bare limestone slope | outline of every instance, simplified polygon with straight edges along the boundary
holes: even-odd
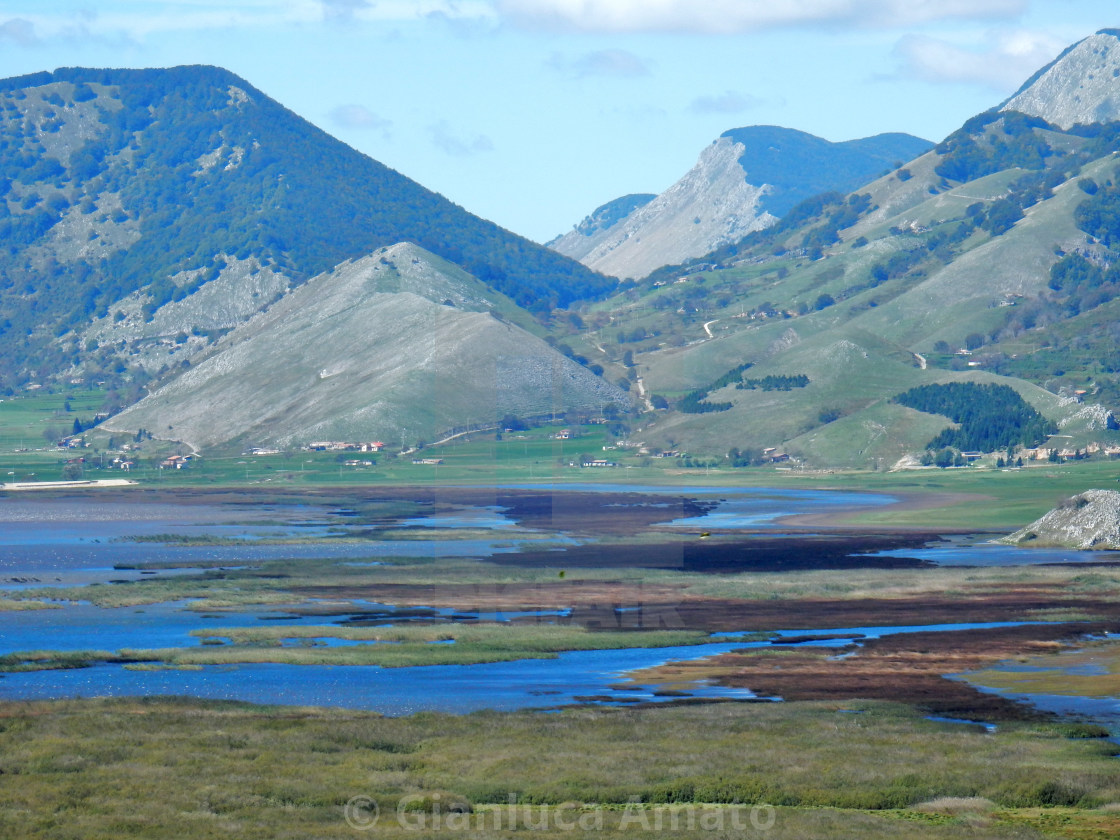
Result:
[[[1002,542],[1023,546],[1058,546],[1081,549],[1120,549],[1120,492],[1107,490],[1089,490],[1068,499],[1036,521],[1003,539]]]
[[[573,231],[550,244],[554,251],[578,259],[593,270],[617,277],[643,277],[662,265],[673,264],[704,254],[772,223],[775,217],[759,208],[759,201],[766,191],[765,186],[748,184],[740,162],[745,146],[722,136],[703,151],[696,165],[670,188],[611,227],[596,232],[592,241],[578,231]]]
[[[931,143],[910,135],[891,133],[836,143],[795,129],[760,125],[728,130],[702,152],[696,165],[666,191],[647,202],[646,196],[626,196],[599,208],[572,231],[549,243],[549,247],[603,273],[619,277],[643,278],[656,269],[700,257],[738,241],[748,234],[768,227],[805,200],[824,192],[850,190],[930,149]]]
[[[1013,110],[1039,117],[1066,130],[1074,125],[1120,120],[1120,30],[1103,30],[1071,46],[1055,61],[1042,70],[1001,106],[1002,110]]]
[[[415,246],[400,243],[316,277],[223,338],[209,357],[103,425],[115,433],[147,428],[155,437],[178,440],[199,449],[231,441],[289,446],[321,439],[379,439],[411,445],[457,427],[492,424],[505,415],[532,416],[580,408],[597,412],[610,403],[628,403],[628,397],[520,327],[495,316],[499,297],[466,273]]]

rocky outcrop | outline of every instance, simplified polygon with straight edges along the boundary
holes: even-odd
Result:
[[[546,243],[548,247],[574,259],[582,260],[602,244],[610,235],[611,230],[633,212],[656,198],[656,194],[634,194],[621,197],[601,206],[594,211],[572,230]]]
[[[1120,491],[1102,490],[1089,490],[1068,499],[1033,523],[1000,541],[1010,544],[1027,547],[1052,547],[1056,546],[1080,549],[1120,549]]]
[[[1039,117],[1066,130],[1074,125],[1114,121],[1120,119],[1120,30],[1103,30],[1071,46],[1057,59],[1034,76],[1013,96],[1001,106],[1001,110],[1012,110]]]
[[[553,250],[577,259],[590,268],[610,276],[641,278],[663,265],[675,264],[702,255],[772,223],[776,218],[760,208],[758,203],[768,188],[749,184],[740,162],[745,146],[722,136],[702,153],[696,165],[674,185],[609,228],[597,231],[593,241],[574,232],[552,243]]]

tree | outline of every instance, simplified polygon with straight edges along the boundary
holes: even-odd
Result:
[[[819,311],[835,304],[834,298],[826,293],[818,296],[814,305],[815,310]]]
[[[1002,198],[994,202],[989,209],[987,217],[982,226],[994,236],[999,236],[1011,229],[1024,215],[1022,209],[1013,200]]]

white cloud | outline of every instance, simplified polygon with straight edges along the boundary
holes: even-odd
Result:
[[[964,83],[985,85],[999,92],[1008,92],[1017,88],[1035,72],[1055,58],[1068,44],[1047,34],[1022,30],[987,32],[982,42],[973,46],[961,46],[928,36],[911,34],[904,37],[896,45],[895,54],[900,63],[900,75],[937,83]]]
[[[548,61],[549,66],[564,73],[578,77],[602,76],[625,77],[635,77],[649,75],[650,71],[646,62],[632,53],[619,49],[607,49],[586,53],[573,60],[554,53]]]
[[[332,121],[337,125],[343,128],[359,130],[377,131],[384,136],[388,138],[393,122],[376,114],[364,106],[357,104],[346,104],[334,108],[329,115]]]
[[[434,145],[446,153],[453,156],[468,156],[493,151],[494,147],[491,139],[485,135],[477,135],[472,138],[465,138],[459,135],[445,119],[428,127],[429,134]]]
[[[734,33],[782,27],[844,24],[873,28],[895,28],[946,20],[992,20],[1009,19],[1026,10],[1027,0],[494,0],[496,10],[516,24],[536,28],[600,32],[675,32]]]
[[[732,114],[741,113],[759,107],[764,101],[754,95],[728,90],[721,94],[717,95],[700,96],[693,100],[689,107],[690,111],[701,114]]]

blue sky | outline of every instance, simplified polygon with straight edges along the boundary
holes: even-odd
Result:
[[[0,0],[0,78],[66,66],[152,67],[202,63],[224,66],[324,130],[472,211],[539,242],[563,232],[600,204],[630,192],[660,192],[685,172],[706,145],[728,128],[774,123],[838,141],[898,130],[939,141],[969,117],[998,103],[1067,45],[1102,28],[1120,27],[1116,0],[222,0]]]

